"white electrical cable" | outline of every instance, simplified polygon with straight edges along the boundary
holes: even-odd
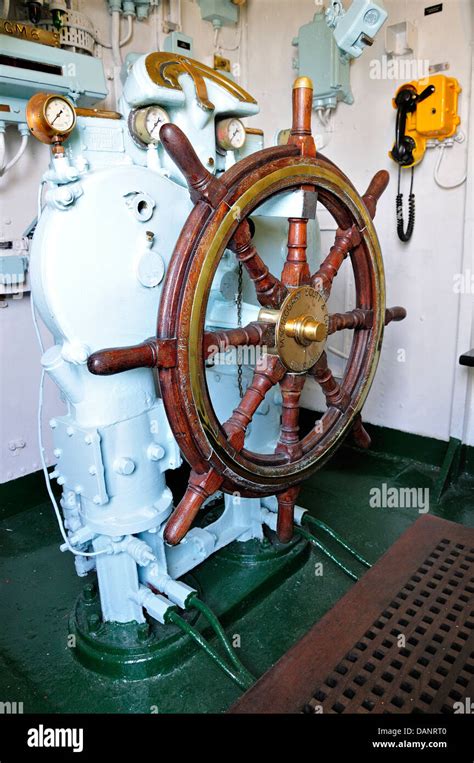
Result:
[[[439,173],[442,161],[444,156],[444,152],[447,146],[444,144],[439,145],[439,155],[434,171],[434,179],[437,185],[441,188],[445,190],[449,190],[454,189],[462,185],[466,182],[467,178],[467,173],[458,181],[452,184],[446,184],[441,181],[439,177]]]
[[[121,66],[122,62],[120,47],[120,11],[114,10],[111,15],[111,46],[112,52],[113,62],[115,66]]]
[[[5,160],[5,133],[3,129],[1,132],[0,130],[0,174],[2,173]]]
[[[317,144],[320,150],[326,147],[330,141],[332,137],[333,129],[333,125],[334,109],[323,109],[323,107],[319,107],[316,111],[317,117],[323,129],[326,134],[326,137],[323,141],[322,145]]]
[[[214,40],[213,44],[214,48],[214,52],[218,52],[219,48],[218,47],[218,40],[220,32],[221,27],[217,26],[214,30]]]
[[[125,36],[122,40],[119,41],[119,47],[121,47],[127,44],[131,39],[133,35],[133,15],[129,15],[125,18],[127,18],[127,30]]]
[[[107,553],[106,549],[96,552],[83,552],[79,551],[72,546],[67,535],[56,499],[52,490],[51,481],[45,460],[44,453],[44,449],[42,435],[42,418],[45,371],[42,369],[39,392],[37,424],[38,430],[38,440],[40,452],[40,459],[45,479],[47,491],[53,507],[61,534],[68,550],[76,556],[89,557],[95,557],[102,554]],[[32,305],[33,301],[30,296]]]
[[[37,220],[36,225],[37,225],[41,216],[42,212],[42,196],[43,188],[46,182],[44,179],[42,179],[39,186],[37,200]]]
[[[236,44],[232,47],[228,47],[224,46],[221,43],[219,46],[219,50],[222,50],[228,52],[232,52],[237,50],[240,48],[242,37],[242,21],[240,21],[237,38],[237,40]]]
[[[125,45],[130,41],[133,35],[133,18],[130,14],[125,18],[127,18],[127,29],[124,38],[119,41],[119,47],[123,47]],[[94,37],[95,42],[103,48],[112,49],[112,44],[104,41],[96,34]],[[83,26],[75,24],[71,24],[67,26],[77,29],[90,33],[90,30]]]
[[[7,164],[0,168],[0,177],[4,176],[7,172],[13,168],[23,155],[28,145],[29,133],[24,133],[21,138],[21,142],[19,148],[17,152]]]
[[[39,390],[37,418],[37,432],[41,466],[45,479],[46,488],[56,516],[60,532],[67,547],[75,556],[92,557],[107,553],[106,549],[96,552],[82,552],[75,549],[70,542],[63,524],[62,516],[52,489],[50,477],[45,460],[42,428],[45,372],[43,367],[41,374]],[[44,344],[40,332],[35,309],[33,296],[30,291],[30,305],[33,324],[42,356],[44,353]]]

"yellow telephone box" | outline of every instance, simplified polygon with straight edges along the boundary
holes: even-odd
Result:
[[[397,112],[397,127],[396,142],[390,153],[391,158],[404,167],[416,166],[424,156],[427,140],[432,139],[443,140],[453,136],[460,123],[458,112],[458,98],[461,88],[457,79],[440,74],[403,84],[397,91],[392,103]]]

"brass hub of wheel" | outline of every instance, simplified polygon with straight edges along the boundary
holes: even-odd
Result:
[[[276,324],[275,335],[275,345],[271,352],[276,353],[289,371],[297,374],[306,372],[315,364],[323,352],[328,335],[329,315],[326,303],[321,293],[309,286],[304,286],[293,290],[289,293],[279,310],[262,309],[259,314],[260,321]]]

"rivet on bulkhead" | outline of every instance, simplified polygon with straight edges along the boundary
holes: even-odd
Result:
[[[125,476],[131,475],[135,470],[135,462],[131,458],[125,457],[120,457],[114,460],[113,466],[114,470],[117,474]]]
[[[158,461],[162,459],[165,454],[164,448],[160,445],[156,443],[153,443],[148,446],[147,453],[148,458],[152,461]]]

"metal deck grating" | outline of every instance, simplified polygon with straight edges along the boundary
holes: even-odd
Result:
[[[386,713],[454,713],[456,702],[466,703],[474,699],[474,530],[432,517],[421,517],[329,613],[234,705],[231,712]]]

